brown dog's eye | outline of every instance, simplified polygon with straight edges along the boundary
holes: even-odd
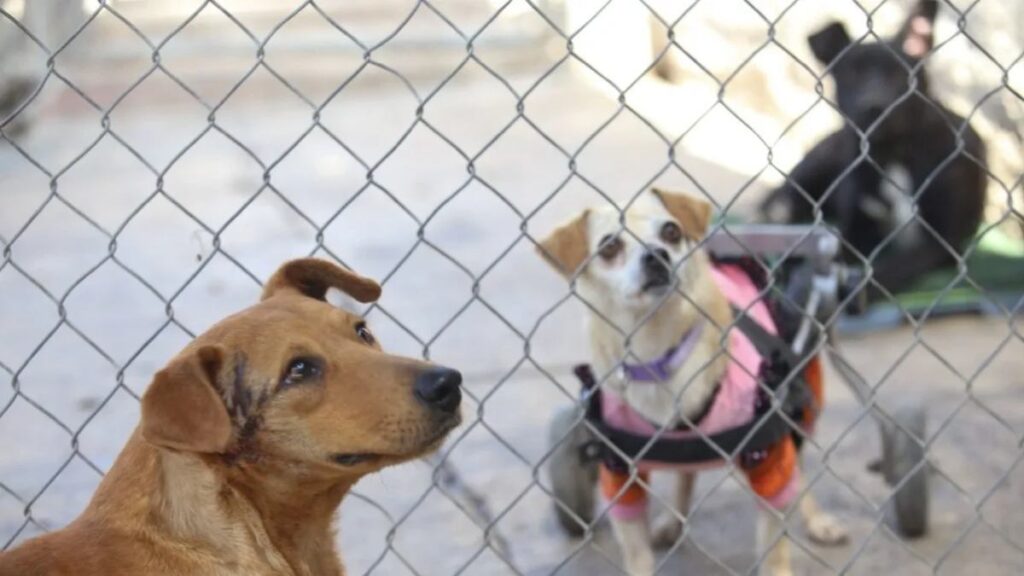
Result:
[[[623,240],[617,236],[607,235],[601,239],[598,252],[601,257],[606,260],[610,260],[616,257],[620,253],[623,248]]]
[[[374,337],[364,322],[359,322],[355,327],[357,335],[365,342],[372,345],[376,342]]]
[[[666,222],[662,227],[660,231],[660,238],[666,243],[674,245],[679,243],[682,238],[682,231],[678,225],[674,222]]]
[[[288,366],[281,383],[284,386],[294,385],[320,377],[322,373],[322,366],[320,362],[314,358],[300,357],[292,360]]]

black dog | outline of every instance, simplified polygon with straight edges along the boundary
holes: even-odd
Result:
[[[853,43],[842,24],[834,22],[809,38],[810,48],[836,80],[836,101],[845,126],[816,145],[792,171],[786,184],[771,192],[759,209],[764,219],[788,224],[813,220],[815,204],[820,206],[824,219],[834,225],[847,243],[847,261],[859,263],[871,257],[874,282],[868,295],[878,298],[880,285],[890,292],[898,292],[926,272],[952,263],[977,231],[985,203],[985,146],[977,134],[965,120],[931,99],[927,77],[920,61],[932,48],[937,1],[920,1],[898,34],[886,43]]]

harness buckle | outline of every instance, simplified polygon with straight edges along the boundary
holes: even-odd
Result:
[[[580,381],[582,390],[587,391],[596,387],[597,381],[590,364],[580,364],[573,367],[573,372],[577,379]]]
[[[604,446],[602,442],[598,440],[591,440],[584,443],[579,446],[579,456],[581,464],[589,464],[603,459],[604,453]]]
[[[743,469],[748,470],[753,469],[767,458],[768,454],[768,449],[757,449],[743,452],[740,457],[740,465]]]

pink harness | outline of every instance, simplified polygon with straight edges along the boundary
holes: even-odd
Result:
[[[709,436],[747,424],[753,419],[759,389],[757,378],[761,368],[762,357],[747,337],[739,329],[733,328],[728,332],[730,361],[711,406],[694,428],[703,435]],[[733,306],[744,311],[773,336],[777,331],[769,312],[752,280],[741,268],[730,264],[712,268],[715,281]],[[601,412],[605,422],[616,428],[642,436],[651,437],[658,433],[658,428],[630,407],[620,395],[608,390],[602,390]],[[725,460],[694,464],[665,463],[641,460],[635,464],[641,473],[657,469],[673,469],[687,471],[695,471],[719,467],[726,464]],[[771,506],[781,509],[789,505],[797,491],[798,473],[794,472],[786,488],[767,500]],[[664,430],[659,437],[670,439],[694,438],[700,436],[693,430]],[[614,517],[633,516],[632,512],[615,509],[620,506],[616,503],[611,512]],[[646,383],[634,383],[629,385],[653,385]]]

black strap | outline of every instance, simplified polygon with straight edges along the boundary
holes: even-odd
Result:
[[[803,377],[803,363],[806,359],[799,358],[793,351],[788,342],[781,337],[768,331],[751,317],[735,310],[735,326],[741,330],[762,356],[764,360],[759,378],[782,404],[782,411],[797,421],[801,420],[802,411],[813,403],[814,399]]]
[[[780,397],[782,406],[773,412],[771,402],[761,401],[750,423],[709,436],[684,439],[651,438],[637,435],[608,425],[603,420],[601,410],[601,394],[592,371],[588,365],[576,366],[575,373],[582,383],[587,406],[586,418],[613,445],[597,449],[592,445],[583,448],[585,454],[603,453],[606,461],[620,461],[622,456],[666,463],[703,463],[721,460],[723,454],[735,457],[768,449],[793,432],[791,424],[781,413],[792,414],[801,408],[808,397],[800,386],[788,386],[780,390],[782,383],[789,380],[802,382],[802,378],[790,379],[790,371],[799,366],[800,361],[782,338],[769,332],[748,315],[734,309],[736,327],[748,338],[764,359],[764,368],[768,372],[761,374],[767,388]]]
[[[591,423],[616,449],[606,446],[606,455],[616,459],[623,456],[633,459],[639,457],[645,460],[669,463],[703,463],[721,460],[723,454],[735,457],[754,451],[766,450],[792,432],[789,422],[777,411],[766,416],[756,417],[750,423],[709,436],[684,439],[673,439],[659,438],[653,442],[650,437],[640,436],[607,425],[601,420],[590,419]],[[600,403],[599,395],[591,400]]]
[[[776,382],[770,377],[766,383],[772,390],[777,386],[788,376],[788,372],[800,365],[800,361],[792,350],[789,344],[779,336],[771,333],[749,315],[733,306],[734,319],[734,327],[739,329],[750,341],[767,363],[777,370],[785,369],[781,380]]]

